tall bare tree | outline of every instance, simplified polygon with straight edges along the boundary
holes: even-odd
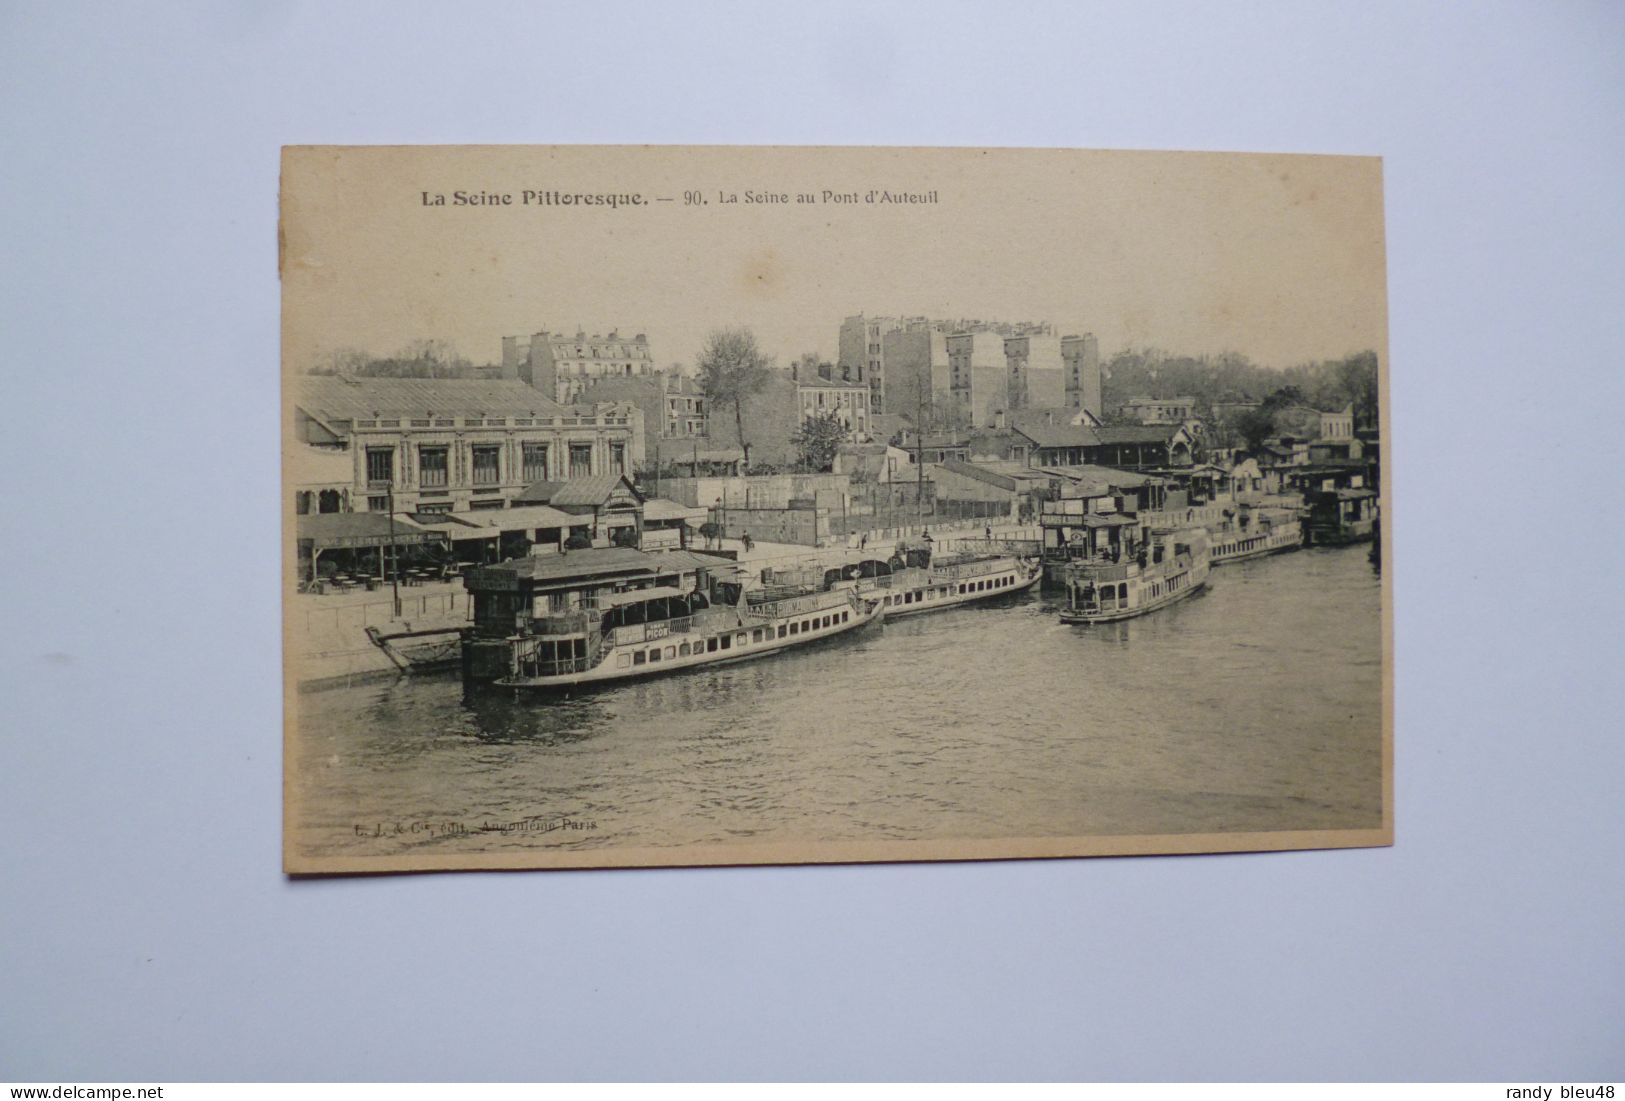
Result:
[[[748,398],[762,391],[771,380],[771,359],[761,352],[752,330],[743,327],[717,329],[710,333],[698,360],[699,382],[713,409],[727,405],[732,405],[738,435],[746,467],[750,462],[750,446],[744,428],[743,405]]]

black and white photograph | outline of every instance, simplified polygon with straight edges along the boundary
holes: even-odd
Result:
[[[1373,158],[1014,150],[309,147],[284,153],[283,225],[288,718],[286,864],[290,872],[930,859],[1388,844],[1382,511],[1385,313],[1380,162]]]

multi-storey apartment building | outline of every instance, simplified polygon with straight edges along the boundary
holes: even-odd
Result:
[[[1102,417],[1102,385],[1098,341],[1092,333],[1063,336],[1061,340],[1061,354],[1065,379],[1065,404],[1067,408],[1085,410],[1098,420]]]
[[[565,407],[518,380],[433,380],[305,376],[298,380],[295,395],[295,435],[304,446],[329,455],[329,466],[346,457],[352,477],[346,495],[352,511],[437,513],[503,508],[509,499],[532,482],[631,472],[643,453],[642,411],[625,402]],[[296,512],[321,511],[310,493],[296,488]]]
[[[989,425],[993,410],[1040,406],[1084,408],[1100,415],[1098,346],[1093,335],[1058,337],[1047,322],[1005,322],[976,319],[933,319],[922,317],[871,317],[859,315],[843,320],[840,335],[840,368],[869,387],[871,412],[917,417],[943,399],[954,402],[972,424]]]
[[[503,337],[503,378],[523,380],[562,404],[577,400],[594,381],[606,378],[630,378],[651,375],[654,370],[648,339],[644,332],[627,337],[614,330],[604,336],[577,331],[573,334],[540,331],[528,337],[516,336]]]
[[[985,426],[992,424],[995,411],[1006,406],[1008,398],[1008,374],[1004,336],[991,330],[957,332],[948,336],[945,343],[950,367],[950,392],[961,412],[972,426]]]
[[[1059,407],[1065,403],[1064,368],[1060,340],[1050,331],[1036,331],[1006,337],[1004,341],[1007,375],[1007,409],[1013,411],[1035,407]]]
[[[693,442],[706,440],[709,435],[708,401],[696,380],[674,369],[630,378],[608,377],[591,382],[582,392],[581,400],[591,402],[622,402],[636,405],[642,413],[644,432],[643,455],[650,463],[661,457],[668,461],[675,455],[688,453]]]

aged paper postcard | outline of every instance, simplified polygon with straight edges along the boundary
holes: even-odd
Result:
[[[286,871],[297,873],[961,859],[1366,846],[1392,843],[1391,631],[1386,532],[1387,343],[1381,162],[1369,157],[982,149],[516,147],[288,147],[281,180]]]

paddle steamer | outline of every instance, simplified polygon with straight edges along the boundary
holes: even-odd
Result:
[[[1059,617],[1063,622],[1089,624],[1112,622],[1143,615],[1190,596],[1205,586],[1211,562],[1207,529],[1199,527],[1152,531],[1133,527],[1114,529],[1125,534],[1108,548],[1090,548],[1098,553],[1071,559],[1064,571],[1066,604]],[[1108,529],[1091,530],[1091,536]]]
[[[850,588],[830,590],[802,585],[746,589],[744,575],[724,560],[682,551],[653,555],[617,548],[519,560],[473,571],[464,580],[473,597],[474,623],[463,638],[464,683],[535,689],[566,689],[592,686],[702,666],[749,659],[838,636],[884,618],[885,605]]]
[[[1210,560],[1213,565],[1243,560],[1302,547],[1304,540],[1303,523],[1295,512],[1284,508],[1255,509],[1242,504],[1238,513],[1211,527]]]

